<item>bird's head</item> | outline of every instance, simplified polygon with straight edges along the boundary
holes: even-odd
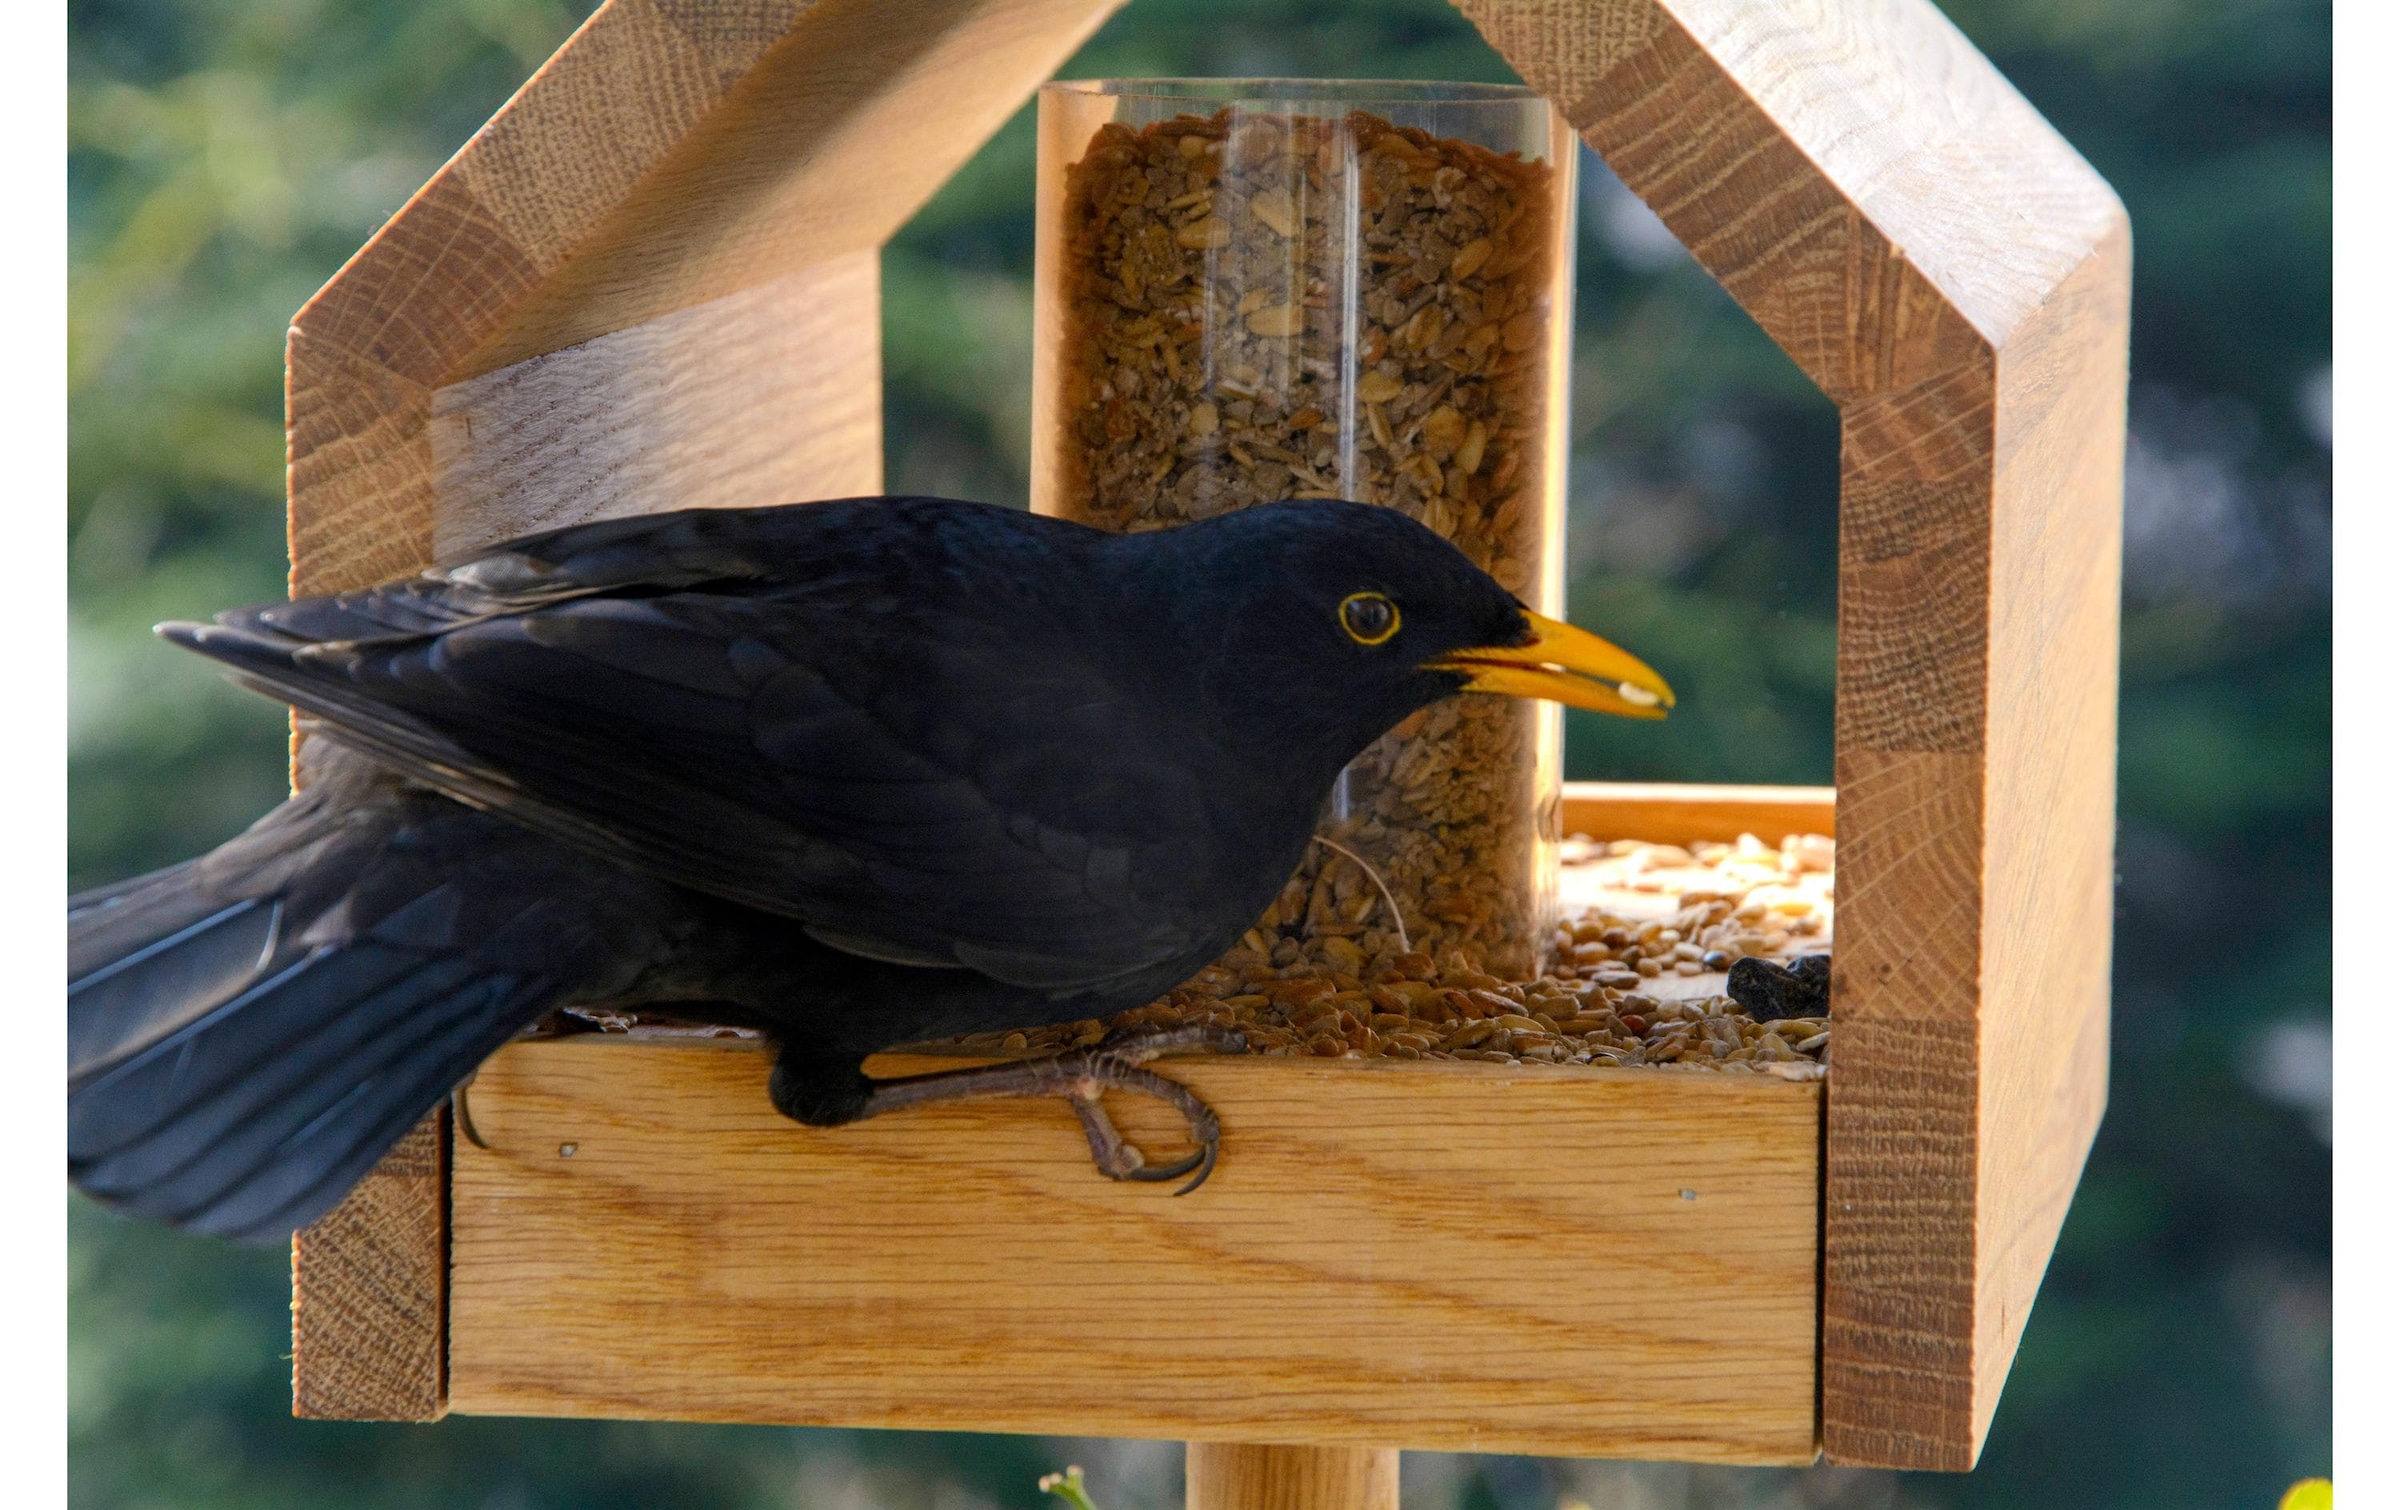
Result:
[[[1530,611],[1447,541],[1397,511],[1341,501],[1292,501],[1243,510],[1168,533],[1184,642],[1204,664],[1211,700],[1223,708],[1274,706],[1279,727],[1289,731],[1297,714],[1311,726],[1307,742],[1344,761],[1411,712],[1461,691],[1543,699],[1625,717],[1661,719],[1675,699],[1665,680],[1641,660],[1592,633]]]

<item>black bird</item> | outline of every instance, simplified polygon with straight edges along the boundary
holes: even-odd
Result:
[[[930,499],[866,499],[761,509],[685,511],[564,528],[370,590],[246,609],[159,631],[299,711],[312,727],[299,795],[208,856],[70,899],[70,1177],[91,1195],[138,1214],[242,1240],[274,1241],[326,1211],[407,1128],[512,1036],[560,1005],[663,1002],[767,1030],[780,1045],[770,1095],[786,1115],[820,1126],[953,1095],[1052,1094],[1073,1099],[1105,1173],[1157,1179],[1211,1166],[1216,1124],[1194,1097],[1139,1065],[1176,1039],[880,1084],[861,1073],[864,1055],[929,1037],[1106,1015],[1156,998],[1221,953],[1257,918],[1303,856],[1323,795],[1347,761],[1408,713],[1462,690],[1536,696],[1638,717],[1660,717],[1672,694],[1648,666],[1594,636],[1530,613],[1441,538],[1392,511],[1336,501],[1271,504],[1166,532],[1121,536],[997,507]],[[1146,1165],[1097,1111],[1108,1084],[1166,1096],[1184,1109],[1200,1150],[1164,1169]]]

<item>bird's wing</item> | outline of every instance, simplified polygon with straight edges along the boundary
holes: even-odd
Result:
[[[799,919],[827,945],[900,964],[965,966],[1010,983],[1070,994],[1150,971],[1206,942],[1207,919],[1182,900],[1209,864],[1201,793],[1157,733],[1155,711],[1078,649],[1072,634],[969,593],[955,600],[893,593],[888,575],[833,568],[795,590],[716,547],[708,568],[639,538],[615,543],[606,581],[517,567],[511,596],[417,582],[327,605],[296,604],[173,633],[258,686],[330,721],[333,735],[456,797],[682,884]]]

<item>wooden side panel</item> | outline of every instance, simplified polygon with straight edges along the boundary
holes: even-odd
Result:
[[[461,1145],[454,1180],[452,1402],[460,1411],[792,1422],[1758,1462],[1805,1462],[1814,1456],[1819,1086],[1760,1077],[1370,1061],[1194,1060],[1166,1066],[1212,1101],[1226,1127],[1220,1171],[1191,1197],[1099,1179],[1069,1112],[1053,1103],[962,1104],[826,1131],[795,1127],[766,1104],[767,1056],[746,1048],[568,1040],[512,1045],[484,1070],[473,1094],[490,1152]],[[1155,1148],[1174,1144],[1145,1102],[1125,1118]]]
[[[1842,848],[1836,905],[1843,930],[1833,969],[1838,1053],[1828,1087],[1826,1414],[1829,1452],[1845,1460],[1965,1470],[1975,1459],[1972,1388],[1978,1298],[1974,1281],[1983,913],[1990,529],[1991,361],[1987,358],[1844,406],[1835,759]]]
[[[293,1238],[293,1414],[306,1418],[420,1421],[438,1419],[446,1410],[446,1217],[448,1174],[448,1113],[445,1107],[422,1120],[334,1210]]]
[[[1971,1467],[2096,1118],[2104,1063],[2118,464],[2123,430],[2122,210],[2110,189],[1926,0],[1459,0],[1460,5],[1844,412],[1837,759],[1841,852],[1834,1064],[1828,1084],[1824,1437],[1828,1454],[1848,1462],[1961,1469]]]
[[[1840,859],[1835,892],[1840,939],[1834,955],[1835,1036],[1829,1057],[1825,1253],[1824,1380],[1828,1452],[1849,1461],[1963,1469],[1971,1466],[1979,1058],[1977,1037],[1982,763],[1974,754],[1837,751]]]
[[[1638,839],[1661,843],[1732,842],[1748,832],[1772,845],[1788,834],[1833,834],[1835,815],[1835,788],[1652,783],[1565,783],[1562,795],[1562,833],[1601,839]]]
[[[878,254],[872,249],[842,256],[733,294],[439,389],[433,396],[431,422],[437,498],[432,549],[446,560],[530,531],[673,508],[756,506],[881,492],[881,402]]]
[[[342,591],[413,572],[430,561],[435,507],[430,422],[431,388],[398,376],[380,364],[328,345],[295,328],[287,336],[287,524],[293,596]]]
[[[1985,1431],[2106,1101],[2108,1057],[2124,418],[2131,240],[2123,224],[2006,349],[2001,364],[1993,575],[2019,589],[1995,595],[1992,629],[1992,741],[1987,788],[1989,839],[1985,892],[1984,1062],[1977,1249],[1976,1436]]]

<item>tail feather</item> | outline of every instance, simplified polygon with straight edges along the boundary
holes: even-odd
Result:
[[[69,922],[84,926],[95,926],[104,912],[112,916],[122,916],[125,910],[120,905],[132,894],[161,889],[163,884],[191,871],[199,861],[187,861],[73,894],[68,899]],[[70,963],[70,976],[79,974],[86,966]]]
[[[499,982],[470,980],[428,1000],[419,994],[425,980],[458,972],[426,970],[384,993],[381,1029],[363,1041],[340,1037],[340,1073],[318,1072],[304,1079],[286,1071],[254,1091],[246,1087],[219,1096],[209,1113],[214,1129],[178,1128],[170,1139],[149,1141],[172,1161],[180,1155],[172,1145],[206,1138],[200,1154],[137,1186],[145,1211],[202,1231],[235,1238],[277,1239],[335,1202],[419,1116],[523,1024],[522,992]],[[405,1015],[391,1013],[392,998],[405,992]]]
[[[454,1013],[388,1067],[371,1091],[367,1086],[328,1109],[286,1141],[287,1148],[316,1142],[348,1151],[340,1157],[312,1162],[280,1160],[279,1178],[254,1180],[237,1199],[221,1202],[199,1229],[240,1240],[275,1240],[331,1207],[416,1120],[426,1107],[437,1103],[510,1035],[490,1035],[480,1009]]]
[[[474,973],[467,960],[412,961],[380,948],[318,951],[226,1002],[184,1030],[127,1061],[70,1100],[70,1138],[87,1185],[95,1189],[146,1187],[268,1117],[310,1119],[316,1102],[338,1094],[362,1067],[355,1058],[381,1030],[405,1023],[422,981],[446,991]],[[175,1107],[173,1120],[161,1122],[158,1108]]]
[[[328,1210],[395,1140],[487,1055],[560,1000],[621,984],[638,972],[667,904],[655,882],[609,871],[517,826],[383,776],[348,756],[336,774],[209,857],[70,901],[69,1176],[90,1194],[134,1213],[241,1240],[272,1242]]]
[[[152,937],[122,927],[108,932],[131,934],[132,951],[110,958],[117,940],[87,941],[70,913],[71,938],[101,961],[70,980],[70,1093],[188,1025],[189,1015],[227,997],[253,978],[261,962],[274,956],[282,908],[275,899],[252,897],[217,906],[214,899],[188,894],[161,920],[171,931]],[[198,920],[176,927],[189,912],[204,913]]]

